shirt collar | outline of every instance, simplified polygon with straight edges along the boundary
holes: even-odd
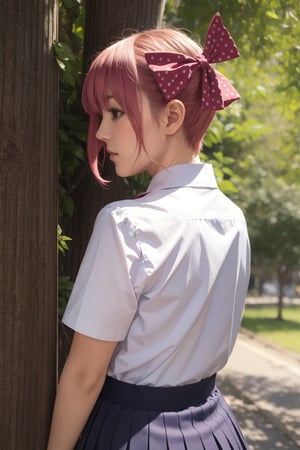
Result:
[[[205,164],[200,162],[201,161],[188,164],[175,165],[162,170],[155,175],[153,177],[148,187],[147,192],[152,192],[156,190],[174,188],[186,187],[209,188],[218,188],[213,169],[211,164]]]

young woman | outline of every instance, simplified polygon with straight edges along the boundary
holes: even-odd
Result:
[[[216,14],[210,25],[203,50],[185,34],[171,29],[150,30],[130,36],[113,44],[96,57],[87,75],[83,90],[83,104],[90,117],[88,152],[91,169],[100,183],[106,184],[98,170],[99,152],[113,161],[117,175],[124,177],[148,171],[152,178],[146,193],[136,198],[111,203],[100,211],[63,319],[65,324],[75,330],[72,346],[59,382],[48,446],[48,450],[91,449],[155,450],[246,449],[247,444],[229,408],[215,384],[216,373],[226,364],[235,342],[241,320],[249,279],[249,245],[245,220],[241,210],[219,191],[211,165],[199,163],[199,154],[204,136],[217,110],[221,110],[240,96],[227,79],[213,68],[212,63],[228,60],[238,56],[237,48],[222,22],[220,15]]]

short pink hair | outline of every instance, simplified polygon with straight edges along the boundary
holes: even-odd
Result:
[[[203,53],[201,47],[181,31],[170,29],[153,29],[129,36],[109,46],[96,57],[91,66],[85,79],[82,95],[83,107],[90,116],[88,138],[88,159],[92,172],[100,183],[106,183],[99,172],[98,157],[101,151],[105,158],[105,143],[96,139],[96,133],[101,120],[102,111],[106,106],[105,93],[108,87],[116,100],[124,110],[128,116],[137,137],[140,149],[143,148],[143,133],[141,120],[140,101],[141,91],[145,94],[149,100],[153,114],[163,107],[167,102],[163,97],[155,80],[146,63],[144,53],[157,51],[178,52],[190,56],[199,56]],[[187,84],[180,92],[176,98],[182,101],[186,109],[185,119],[183,125],[188,144],[195,150],[199,151],[204,136],[215,115],[215,110],[201,110],[200,105],[201,71],[195,71]]]

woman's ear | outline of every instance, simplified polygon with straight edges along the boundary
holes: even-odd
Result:
[[[185,107],[181,100],[174,99],[167,103],[163,111],[163,123],[165,127],[165,131],[167,135],[171,135],[177,132],[183,124],[185,116]]]

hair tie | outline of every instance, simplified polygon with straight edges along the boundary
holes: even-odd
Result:
[[[239,52],[230,34],[224,25],[220,14],[216,13],[209,26],[205,40],[204,49],[202,55],[194,57],[188,56],[180,53],[166,52],[151,52],[145,53],[145,57],[147,64],[153,75],[161,91],[164,98],[168,101],[177,96],[190,78],[195,69],[199,69],[203,71],[202,80],[202,90],[200,104],[201,109],[218,110],[222,110],[232,102],[240,98],[238,93],[227,78],[213,68],[210,64],[230,60],[239,57]]]

